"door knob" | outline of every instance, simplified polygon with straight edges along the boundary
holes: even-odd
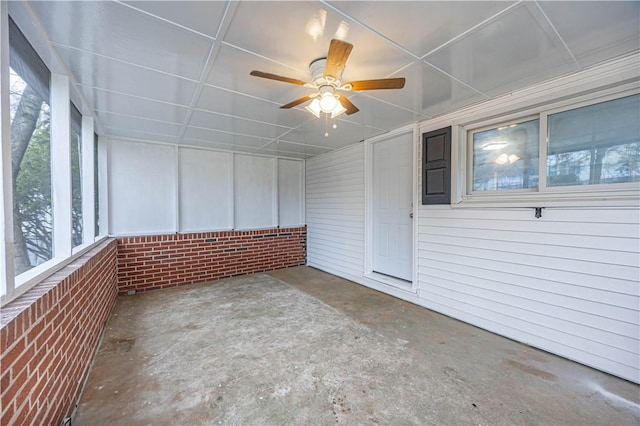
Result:
[[[410,218],[413,218],[413,213],[412,212],[409,214]]]

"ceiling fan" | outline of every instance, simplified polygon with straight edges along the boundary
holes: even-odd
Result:
[[[404,87],[405,78],[391,78],[342,82],[342,75],[346,62],[353,48],[352,44],[336,39],[331,39],[327,57],[319,58],[311,62],[309,66],[312,77],[312,83],[296,79],[258,71],[251,71],[249,75],[304,86],[316,90],[311,94],[300,98],[280,107],[284,109],[288,109],[309,101],[312,103],[305,108],[319,118],[321,113],[328,114],[333,118],[343,113],[350,115],[360,111],[342,92],[387,89],[400,89]]]

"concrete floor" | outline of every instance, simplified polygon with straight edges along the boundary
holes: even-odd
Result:
[[[640,425],[640,386],[504,338],[306,266],[288,269],[119,298],[74,419],[73,425],[327,424],[475,424],[567,424]]]

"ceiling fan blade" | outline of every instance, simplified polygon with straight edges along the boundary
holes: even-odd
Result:
[[[349,115],[353,114],[359,111],[359,109],[345,96],[339,96],[339,101],[341,104],[346,110],[345,114]]]
[[[323,76],[331,76],[337,79],[339,79],[344,68],[347,60],[354,45],[337,39],[332,39],[330,45],[327,56],[325,68]]]
[[[263,72],[254,70],[250,72],[250,75],[263,78],[275,80],[299,85],[303,85],[307,84],[306,82],[296,79],[277,75]]]
[[[405,83],[405,78],[389,78],[387,79],[383,79],[365,80],[355,81],[344,83],[344,86],[351,85],[351,90],[357,91],[364,90],[396,89],[400,89],[404,87]]]
[[[287,104],[280,107],[282,109],[287,109],[291,108],[308,101],[312,99],[315,96],[309,95],[303,97],[293,101]]]

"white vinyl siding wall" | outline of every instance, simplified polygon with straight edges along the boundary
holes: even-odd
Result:
[[[307,265],[350,279],[363,276],[364,266],[364,145],[359,144],[347,148],[311,158],[306,161],[306,187],[307,253]]]
[[[418,187],[413,199],[418,206],[414,229],[417,241],[415,264],[417,294],[382,285],[363,275],[365,188],[363,169],[366,157],[360,146],[307,159],[308,264],[362,284],[381,290],[474,325],[630,380],[640,384],[640,207],[637,200],[609,203],[605,196],[581,200],[579,204],[568,195],[551,194],[555,199],[545,205],[541,218],[535,218],[534,207],[546,201],[543,197],[513,205],[508,199],[485,201],[479,206],[462,200],[461,205],[422,206],[420,202],[421,148],[419,143],[416,155]],[[638,86],[637,63],[622,61],[566,79],[560,79],[420,124],[419,134],[454,125],[452,145],[452,186],[455,201],[460,201],[464,179],[464,150],[456,127],[494,117],[526,114],[532,106],[546,105],[556,99],[568,105],[574,95],[581,102],[591,93],[620,82],[627,87]]]
[[[418,226],[418,281],[419,297],[427,307],[489,330],[637,382],[640,378],[638,367],[640,360],[639,219],[639,209],[544,209],[542,218],[535,219],[533,209],[458,209],[446,207],[420,207]]]

